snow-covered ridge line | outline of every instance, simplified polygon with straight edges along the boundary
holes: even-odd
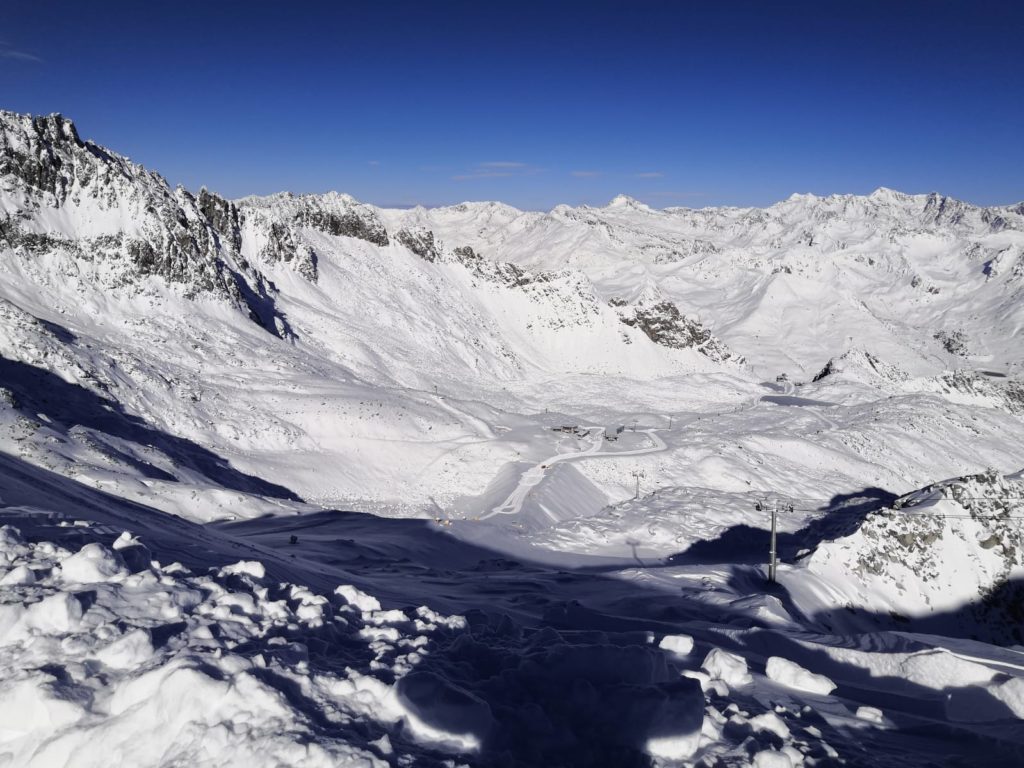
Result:
[[[269,275],[277,265],[286,265],[313,284],[319,279],[319,258],[311,232],[338,238],[355,238],[383,248],[392,241],[376,209],[343,194],[295,195],[289,193],[227,201],[203,188],[195,196],[180,187],[172,191],[164,178],[94,144],[82,141],[73,123],[59,115],[40,118],[0,112],[0,175],[5,189],[0,204],[0,244],[33,259],[60,253],[63,261],[73,261],[62,271],[82,273],[82,264],[89,264],[87,280],[105,288],[152,292],[151,277],[180,287],[186,299],[210,293],[247,312],[252,320],[285,339],[295,336],[279,305],[280,291]],[[558,275],[542,273],[530,277],[514,265],[484,262],[470,249],[453,242],[450,258],[472,269],[477,276],[517,289],[531,282],[550,282],[558,295]],[[427,261],[436,261],[444,248],[430,232],[416,232],[403,228],[394,234],[400,244]],[[710,334],[698,331],[702,346]],[[572,298],[560,295],[551,297],[561,303]],[[683,346],[679,335],[671,346]],[[648,334],[657,344],[660,337]]]
[[[677,216],[700,215],[711,218],[721,214],[749,214],[757,212],[777,212],[781,214],[792,212],[796,207],[847,208],[859,204],[867,210],[873,209],[880,214],[889,208],[909,213],[917,212],[934,219],[950,208],[989,211],[995,216],[1003,215],[1018,216],[1024,213],[1024,202],[985,206],[977,205],[935,192],[909,194],[884,187],[880,187],[869,194],[841,193],[818,195],[811,193],[795,193],[785,199],[763,207],[726,205],[693,207],[679,206],[653,207],[626,194],[619,194],[603,206],[557,204],[546,215],[572,217],[595,211],[607,211],[617,209],[653,214],[663,213]],[[392,209],[397,211],[462,213],[485,211],[493,215],[537,215],[545,212],[524,210],[498,201],[465,201],[457,204],[428,207],[415,206],[410,209]],[[267,198],[251,197],[242,200],[258,200]]]

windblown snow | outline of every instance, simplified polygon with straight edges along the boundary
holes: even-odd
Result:
[[[82,138],[69,119],[0,113],[0,702],[0,765],[686,766],[1024,765],[1023,637],[1024,206],[980,207],[937,194],[797,195],[767,208],[654,209],[622,195],[607,205],[526,212],[496,202],[389,211],[338,193],[224,199],[212,191],[172,189],[160,175]],[[778,584],[765,581],[772,512],[777,516]]]

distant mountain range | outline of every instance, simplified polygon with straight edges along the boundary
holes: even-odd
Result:
[[[478,491],[490,481],[494,462],[516,460],[511,444],[485,457],[496,414],[563,410],[601,418],[692,406],[696,387],[702,402],[734,402],[759,382],[783,375],[798,383],[840,377],[891,393],[923,392],[1015,411],[1024,408],[1024,395],[1013,377],[1024,361],[1024,205],[981,208],[937,194],[907,195],[883,188],[865,197],[797,195],[767,208],[654,209],[621,195],[602,208],[559,206],[547,213],[526,212],[495,202],[403,210],[381,209],[338,193],[224,199],[211,191],[172,188],[160,175],[81,137],[70,119],[0,113],[0,357],[59,377],[163,431],[230,454],[233,467],[269,481],[291,461],[289,488],[305,498],[424,499]],[[184,467],[166,445],[144,444],[136,432],[106,439],[41,424],[21,449],[69,472],[83,462],[116,474],[128,466],[151,466],[179,481],[212,482],[209,467]],[[421,446],[408,461],[391,461],[382,446]]]

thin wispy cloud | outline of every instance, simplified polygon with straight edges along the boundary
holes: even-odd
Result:
[[[542,172],[543,169],[522,162],[502,161],[479,162],[470,169],[463,173],[452,176],[454,181],[462,181],[530,176]]]
[[[653,171],[655,172],[643,172],[634,174],[635,178],[651,179],[652,178],[662,178],[665,174],[661,172]]]
[[[516,176],[521,174],[496,171],[478,171],[470,173],[456,175],[451,178],[457,181],[462,181],[475,179],[496,178],[503,178]]]
[[[32,62],[43,62],[43,59],[33,54],[23,50],[16,49],[4,41],[0,41],[0,58]]]
[[[580,170],[572,171],[571,170],[570,175],[577,178],[595,178],[601,176],[602,172],[598,171]]]
[[[380,165],[380,161],[376,160],[369,160],[367,165],[374,166],[378,166]]]

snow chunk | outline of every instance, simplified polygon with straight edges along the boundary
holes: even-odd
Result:
[[[33,571],[24,565],[19,565],[3,576],[0,580],[0,586],[23,586],[35,584],[36,579]]]
[[[693,650],[694,642],[692,637],[685,635],[666,635],[659,644],[660,648],[676,655],[683,656],[687,655]]]
[[[387,733],[378,739],[369,741],[368,744],[377,748],[383,755],[388,756],[393,754],[394,751]]]
[[[377,599],[361,591],[355,587],[350,585],[340,585],[335,590],[335,594],[341,597],[349,604],[366,613],[381,610],[381,605]]]
[[[20,554],[26,551],[25,545],[19,530],[11,526],[0,526],[0,551],[11,552]]]
[[[127,575],[127,570],[118,556],[103,545],[96,543],[91,543],[86,545],[78,552],[63,560],[60,564],[60,568],[64,581],[85,584],[104,582],[120,579]]]
[[[790,738],[790,730],[784,721],[775,712],[766,712],[750,719],[748,724],[756,731],[767,731],[775,734],[784,739]]]
[[[972,684],[953,689],[947,696],[945,707],[947,717],[956,722],[987,722],[1005,720],[1009,716],[1024,717],[1024,678],[1011,678],[1003,682],[984,685]]]
[[[431,672],[414,671],[400,680],[397,687],[398,696],[409,716],[410,731],[420,740],[443,747],[450,746],[459,751],[476,751],[495,723],[489,705],[478,697]]]
[[[26,612],[26,610],[22,605],[15,603],[0,604],[0,646],[2,646],[4,637],[10,629],[18,624]]]
[[[142,629],[136,629],[122,636],[101,650],[96,655],[97,659],[108,667],[116,669],[128,669],[138,666],[151,657],[154,651],[148,632]]]
[[[751,683],[753,679],[748,670],[746,661],[740,656],[721,649],[715,648],[710,651],[701,666],[712,680],[720,680],[734,687],[740,687]]]
[[[377,626],[383,626],[387,625],[398,626],[408,624],[410,620],[403,611],[395,609],[386,611],[380,610],[370,612],[362,618],[368,623]]]
[[[1014,714],[1017,718],[1024,718],[1024,678],[1012,678],[1001,684],[990,686],[989,691],[994,697],[1005,704]]]
[[[859,706],[856,711],[856,717],[859,719],[878,724],[884,724],[884,716],[882,711],[878,708],[867,706]]]
[[[752,764],[753,768],[794,768],[794,765],[788,754],[772,749],[759,752],[753,756]]]
[[[28,607],[22,621],[23,626],[45,634],[62,634],[70,632],[77,628],[81,620],[83,613],[82,605],[74,595],[67,593],[55,593]]]
[[[727,684],[723,681],[719,679],[712,680],[706,672],[694,670],[683,670],[681,674],[685,677],[697,680],[700,685],[703,692],[706,693],[710,691],[721,697],[727,696],[729,692]]]
[[[807,692],[823,695],[828,695],[836,688],[836,684],[830,679],[823,675],[812,673],[794,662],[776,656],[768,659],[766,667],[766,673],[769,678],[782,685]]]
[[[703,695],[671,696],[652,713],[648,727],[649,733],[658,735],[649,737],[644,747],[648,754],[655,758],[675,761],[684,760],[692,757],[699,747],[705,719]],[[694,685],[693,694],[697,693]]]
[[[226,566],[220,569],[219,574],[222,577],[230,575],[246,575],[258,580],[262,580],[266,575],[266,571],[264,565],[257,561],[239,561],[239,562]]]
[[[693,756],[699,744],[702,731],[698,730],[694,733],[678,736],[658,737],[648,740],[645,746],[647,753],[653,757],[665,760],[684,760]]]
[[[35,733],[52,733],[73,724],[81,718],[83,710],[75,703],[53,695],[44,679],[37,678],[32,680],[23,680],[10,687],[0,687],[0,717],[6,741],[12,736],[18,736]]]
[[[123,531],[118,538],[113,542],[112,547],[115,550],[120,550],[128,547],[141,545],[141,542],[128,531]]]

